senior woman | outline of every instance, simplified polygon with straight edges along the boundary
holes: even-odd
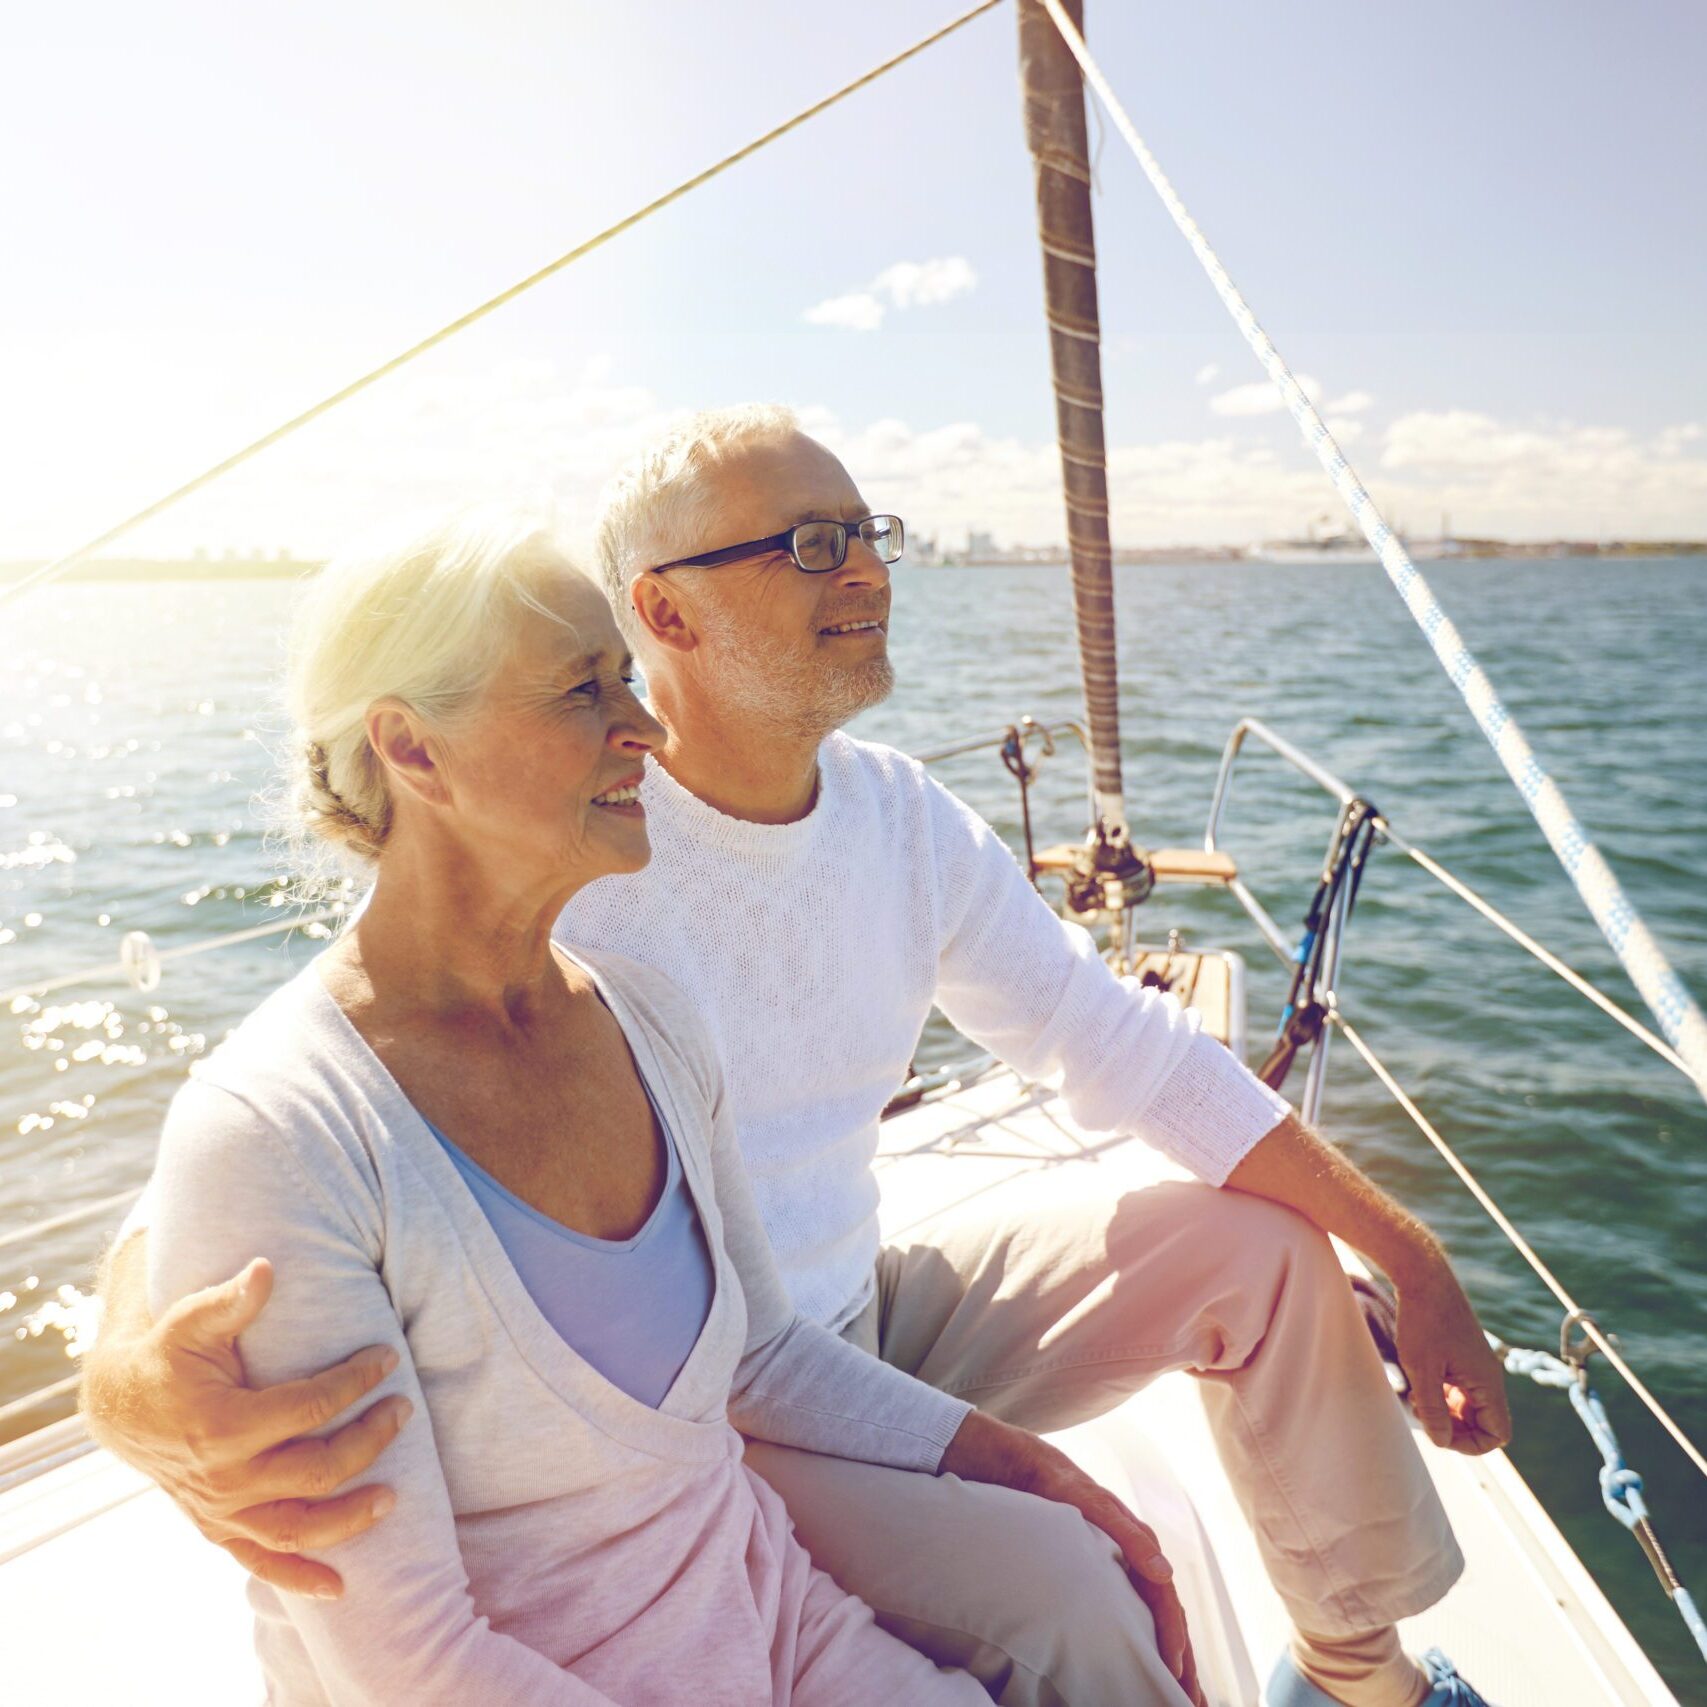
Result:
[[[254,1011],[182,1086],[168,1114],[152,1189],[149,1291],[156,1312],[263,1251],[275,1270],[271,1305],[240,1340],[247,1375],[269,1384],[319,1367],[334,1341],[390,1345],[398,1361],[385,1387],[413,1408],[387,1461],[396,1515],[337,1549],[345,1596],[313,1600],[250,1584],[271,1703],[728,1703],[977,1702],[988,1698],[967,1674],[940,1670],[874,1624],[870,1611],[810,1564],[774,1491],[744,1468],[739,1434],[931,1472],[968,1410],[793,1314],[773,1263],[722,1104],[719,1070],[698,1020],[669,981],[632,963],[553,950],[550,927],[580,886],[645,864],[648,836],[635,785],[663,732],[634,694],[629,664],[603,596],[529,523],[489,518],[446,526],[398,552],[328,568],[305,601],[290,665],[302,818],[317,835],[372,864],[372,897],[352,927]]]

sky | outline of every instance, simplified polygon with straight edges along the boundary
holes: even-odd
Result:
[[[623,0],[341,0],[268,8],[163,0],[143,9],[98,1],[13,14],[0,70],[0,560],[51,556],[75,544],[954,15],[957,0]],[[1513,537],[1707,537],[1707,234],[1699,165],[1707,156],[1707,11],[1692,0],[1375,3],[1088,0],[1087,37],[1123,102],[1391,519],[1409,530]],[[579,533],[614,463],[683,410],[757,398],[787,401],[844,458],[871,504],[954,546],[974,527],[1010,544],[1063,538],[1031,175],[1020,126],[1013,8],[1004,6],[138,534],[126,551],[327,551],[401,511],[499,495],[549,503]],[[1334,497],[1118,135],[1092,120],[1115,543],[1241,542],[1300,533],[1334,513]]]

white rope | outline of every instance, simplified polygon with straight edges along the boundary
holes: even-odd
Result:
[[[29,1239],[62,1229],[121,1207],[127,1208],[140,1194],[141,1188],[137,1187],[26,1226],[0,1234],[0,1250]]]
[[[149,950],[158,963],[186,958],[247,941],[341,919],[345,908],[340,904],[308,915],[296,914],[208,939],[158,950]],[[0,993],[0,1008],[8,1007],[17,1000],[89,983],[125,980],[135,983],[132,964],[120,960],[21,985]],[[132,937],[145,937],[147,933],[133,932]]]
[[[1707,1098],[1707,1021],[1539,759],[1480,666],[1333,439],[1326,426],[1139,135],[1058,0],[1040,0],[1248,342],[1282,396],[1308,442],[1529,807],[1590,912],[1701,1091]]]
[[[75,1391],[81,1379],[81,1374],[73,1374],[0,1407],[0,1425],[8,1424],[17,1417]]]
[[[53,578],[188,497],[605,244],[963,27],[1003,0],[981,0],[948,23],[648,203],[346,385],[89,540],[0,590],[0,605]]]

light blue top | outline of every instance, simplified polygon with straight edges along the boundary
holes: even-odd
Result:
[[[445,1149],[487,1217],[530,1296],[556,1332],[584,1361],[638,1402],[657,1408],[669,1391],[706,1323],[714,1290],[713,1264],[701,1223],[686,1184],[673,1135],[655,1101],[652,1105],[666,1149],[667,1175],[659,1201],[639,1231],[625,1240],[602,1240],[568,1229],[509,1191],[428,1121],[427,1125]]]

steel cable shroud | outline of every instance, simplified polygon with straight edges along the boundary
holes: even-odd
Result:
[[[1611,870],[1533,750],[1487,676],[1332,437],[1328,429],[1132,123],[1059,0],[1037,0],[1048,13],[1267,374],[1279,392],[1318,459],[1524,799],[1599,928],[1685,1064],[1700,1093],[1707,1099],[1707,1021]]]
[[[1001,4],[1003,0],[981,0],[939,28],[636,210],[302,411],[79,546],[0,590],[0,605],[64,572],[378,382],[757,152]]]

